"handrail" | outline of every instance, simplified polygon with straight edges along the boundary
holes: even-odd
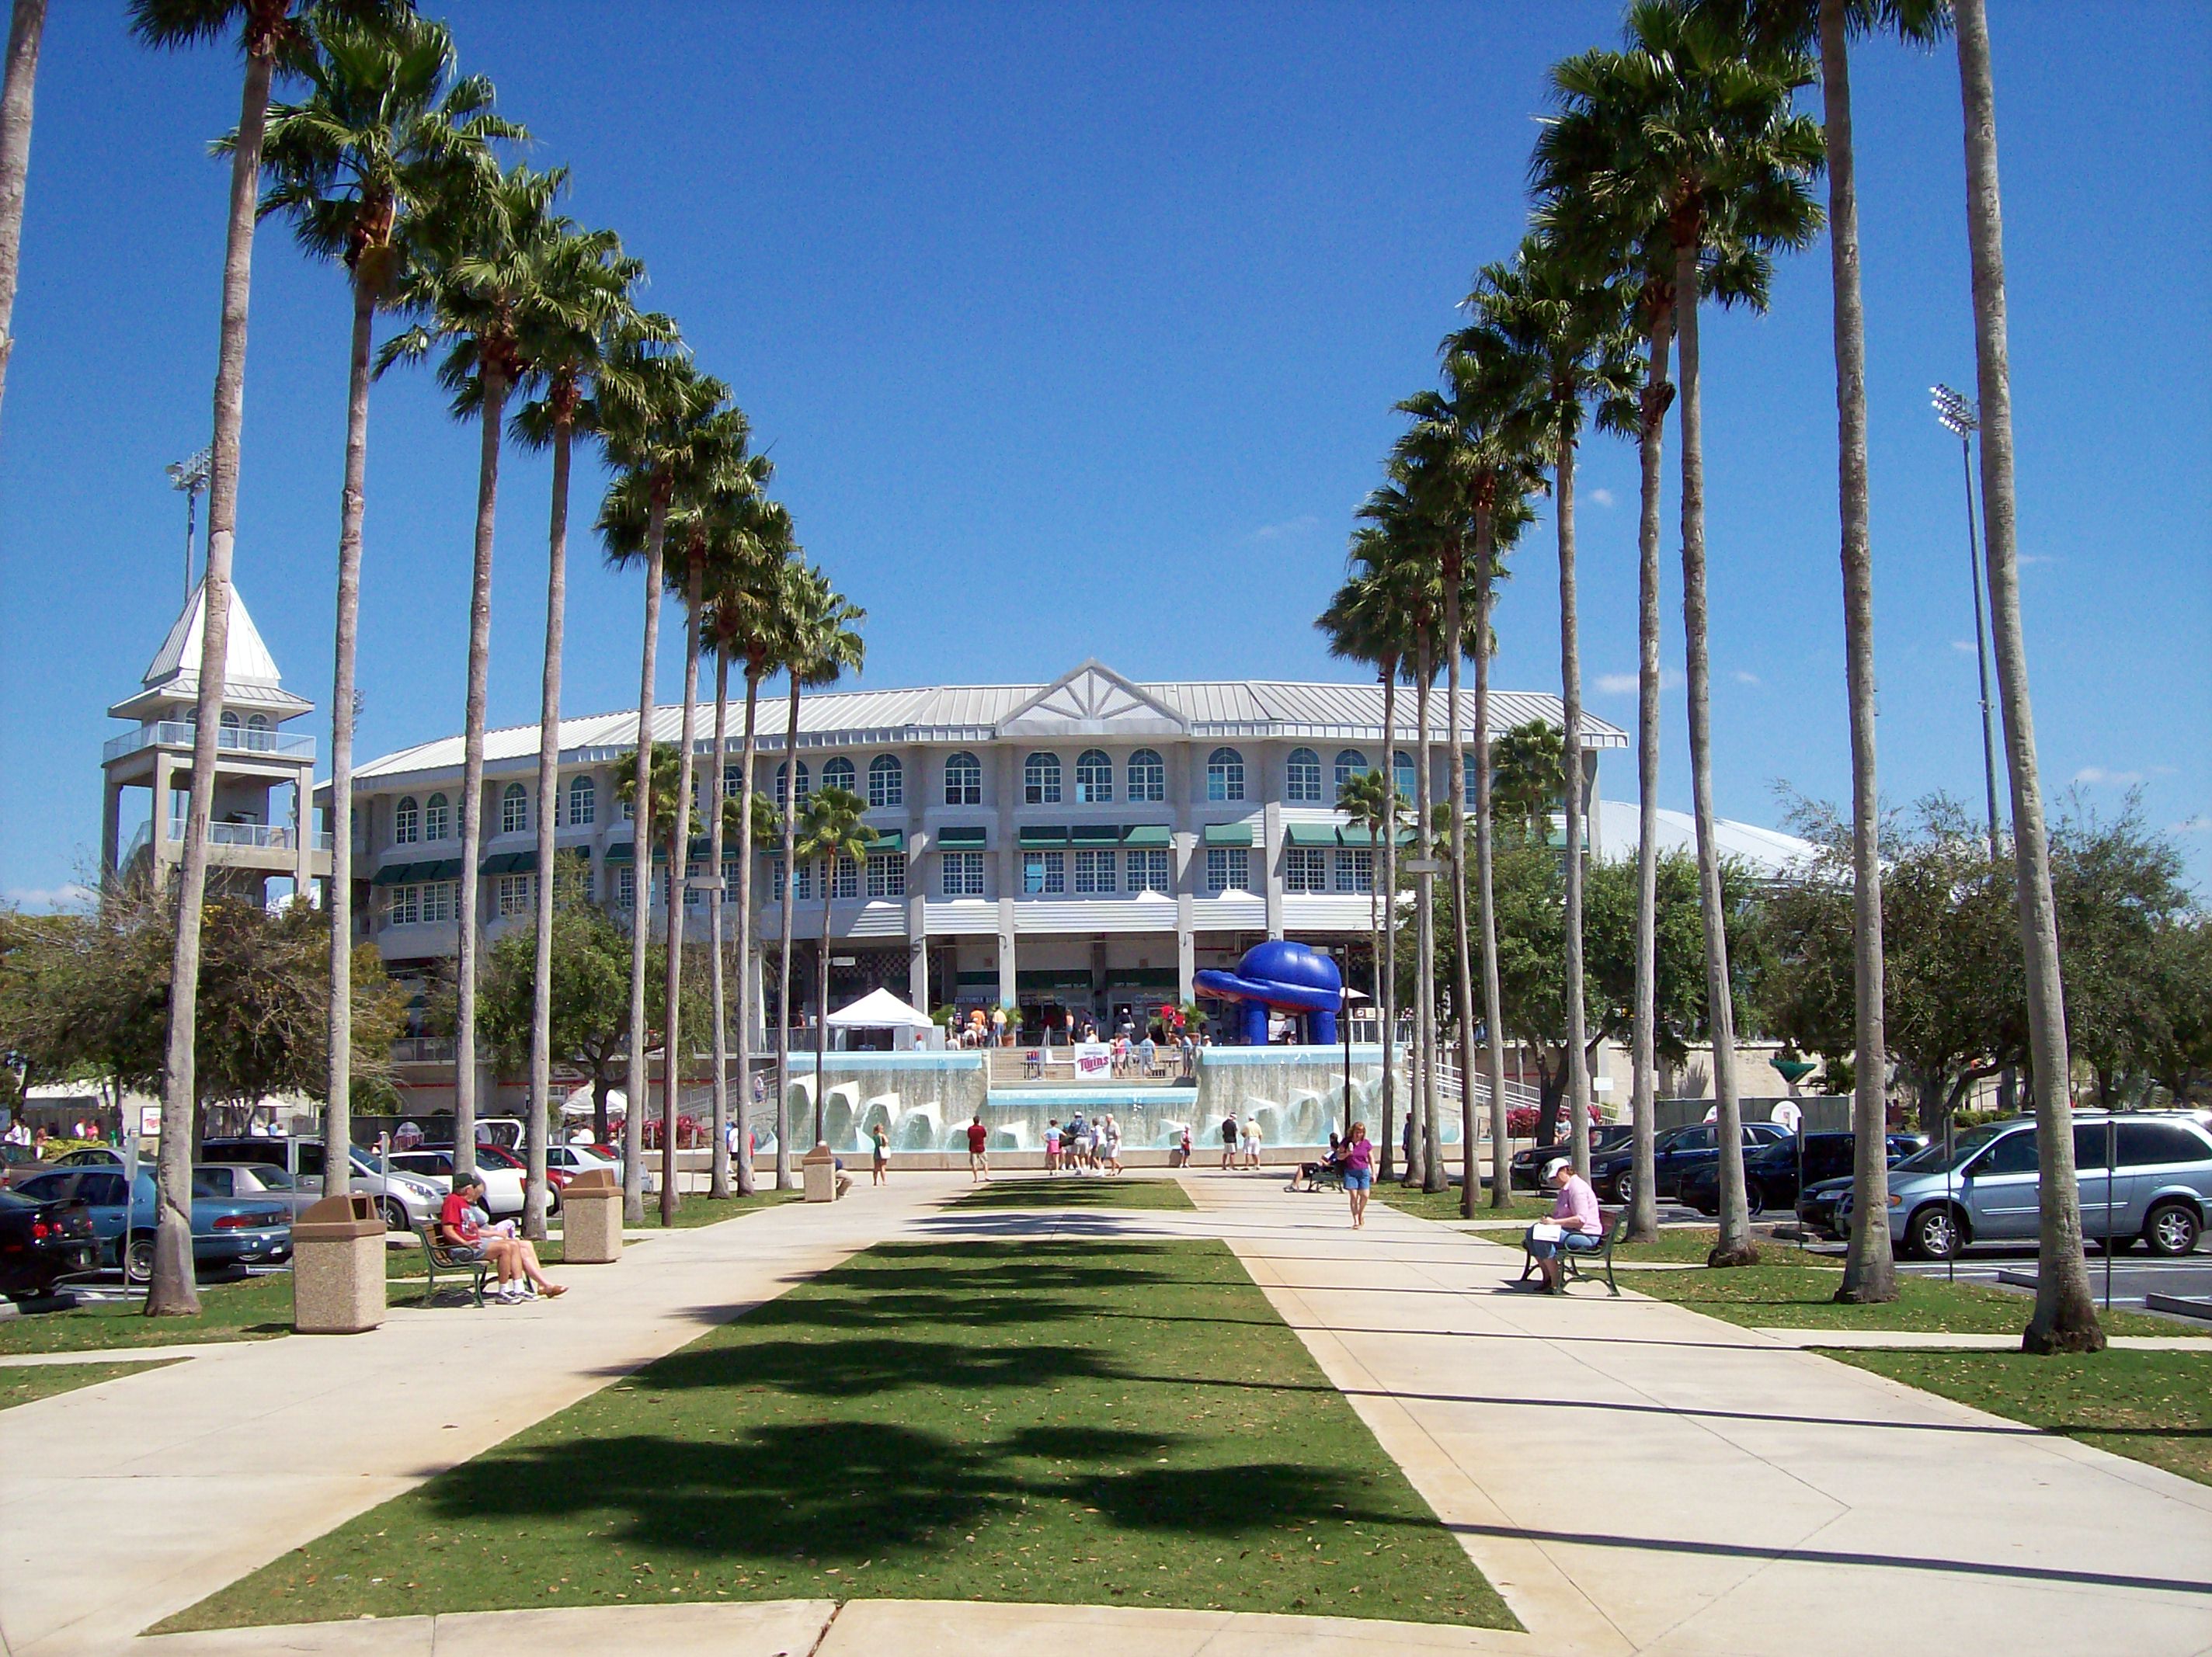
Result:
[[[289,826],[244,823],[210,822],[209,830],[210,845],[240,847],[258,849],[293,850],[300,845],[297,833]],[[328,830],[312,832],[307,841],[312,850],[328,851],[331,849],[331,835]],[[187,824],[184,818],[171,819],[169,838],[179,842],[185,838]]]
[[[217,741],[218,751],[270,754],[289,756],[312,756],[315,751],[315,739],[312,736],[282,732],[276,730],[225,725],[219,729]],[[191,747],[195,740],[197,726],[190,721],[158,721],[143,724],[137,729],[110,739],[103,747],[104,760],[111,761],[149,746]]]

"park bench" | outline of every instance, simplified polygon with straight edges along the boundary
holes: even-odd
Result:
[[[472,1276],[472,1290],[477,1307],[484,1306],[484,1283],[490,1268],[488,1259],[465,1259],[457,1257],[453,1246],[440,1240],[438,1222],[430,1219],[416,1225],[415,1229],[424,1247],[428,1281],[422,1303],[434,1303],[441,1271],[454,1276]]]
[[[1599,1249],[1577,1252],[1562,1247],[1559,1257],[1562,1263],[1562,1288],[1585,1277],[1581,1263],[1585,1260],[1601,1262],[1607,1288],[1615,1298],[1620,1294],[1614,1274],[1613,1250],[1629,1220],[1629,1210],[1624,1207],[1616,1211],[1606,1226]],[[1528,1247],[1524,1232],[1524,1258],[1522,1269],[1516,1282],[1524,1282],[1538,1270],[1538,1261]]]

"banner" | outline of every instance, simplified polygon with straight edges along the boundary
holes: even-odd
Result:
[[[1074,1050],[1074,1073],[1078,1077],[1103,1077],[1111,1074],[1111,1051],[1106,1043],[1092,1041],[1076,1044]]]

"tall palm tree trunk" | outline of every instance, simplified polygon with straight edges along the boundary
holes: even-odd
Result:
[[[1853,1211],[1843,1278],[1835,1299],[1858,1303],[1893,1301],[1898,1294],[1887,1214],[1883,920],[1876,759],[1875,696],[1863,320],[1844,0],[1820,0],[1820,40],[1828,173],[1838,434],[1838,485],[1853,804],[1855,1047]]]
[[[800,678],[795,668],[790,673],[787,724],[785,744],[786,783],[782,801],[781,859],[783,872],[778,972],[779,986],[776,1046],[776,1187],[781,1190],[789,1187],[791,1163],[788,1144],[789,1092],[790,965],[793,926],[793,904],[797,872],[794,862],[798,768],[796,745],[799,714]]]
[[[709,1198],[726,1200],[731,1193],[731,1163],[728,1148],[727,1013],[723,922],[725,893],[721,885],[724,866],[724,778],[728,704],[728,663],[725,647],[716,652],[713,759],[708,796],[712,804],[708,818],[708,859],[709,989],[713,1016],[711,1049],[713,1068]]]
[[[1380,1109],[1382,1132],[1380,1177],[1386,1181],[1392,1177],[1395,1143],[1393,1120],[1395,1095],[1395,1040],[1397,985],[1395,952],[1398,932],[1396,873],[1397,810],[1395,758],[1396,691],[1399,657],[1389,652],[1382,660],[1385,828],[1379,869],[1370,872],[1378,877],[1382,904],[1384,940],[1380,990],[1382,1018],[1382,1066]]]
[[[455,1135],[454,1165],[457,1177],[474,1168],[474,1124],[477,1114],[476,1005],[479,954],[478,904],[494,537],[503,409],[508,387],[496,367],[488,367],[483,373],[478,501],[475,532],[465,701],[464,766],[460,809],[462,865],[459,877],[457,978]],[[542,798],[537,804],[542,817],[545,803]]]
[[[1490,643],[1495,604],[1493,520],[1486,510],[1478,521],[1477,610],[1474,621],[1474,722],[1477,731],[1475,817],[1478,907],[1484,982],[1486,1083],[1489,1096],[1488,1114],[1492,1147],[1489,1205],[1500,1210],[1510,1205],[1509,1119],[1504,1073],[1504,1034],[1494,893],[1493,764],[1490,738]]]
[[[33,124],[33,89],[47,0],[15,0],[8,42],[4,87],[0,88],[0,397],[4,395],[7,367],[13,350],[12,312],[19,281],[21,236]]]
[[[1632,1096],[1633,1141],[1628,1237],[1646,1241],[1656,1238],[1656,942],[1657,797],[1661,754],[1661,555],[1663,438],[1670,389],[1668,376],[1673,329],[1672,306],[1661,303],[1650,320],[1645,385],[1640,406],[1639,639],[1638,761],[1639,808],[1636,907]]]
[[[702,634],[703,559],[696,547],[687,549],[685,581],[686,628],[677,798],[670,838],[666,933],[667,951],[664,980],[664,1062],[659,1208],[663,1226],[672,1226],[678,1206],[677,1130],[682,1082],[680,1011],[685,901],[684,883],[688,878],[691,803],[695,797],[695,758],[698,668]]]
[[[1688,716],[1697,847],[1717,1111],[1719,1229],[1709,1264],[1724,1266],[1756,1263],[1758,1253],[1751,1241],[1741,1150],[1741,1114],[1736,1077],[1732,996],[1711,794],[1710,679],[1698,346],[1698,247],[1692,242],[1676,248],[1676,286],[1681,367],[1681,512]]]
[[[2070,1065],[2044,811],[2020,608],[2007,311],[1990,45],[1983,0],[1959,0],[1954,8],[1962,92],[1981,434],[1981,463],[1989,596],[2013,810],[2014,872],[2022,938],[2040,1167],[2039,1253],[2035,1304],[2021,1344],[2028,1352],[2095,1351],[2106,1344],[2091,1296],[2084,1256],[2071,1130]]]
[[[166,1051],[155,1254],[146,1314],[194,1314],[201,1308],[195,1285],[190,1213],[194,1111],[198,1102],[194,1044],[208,841],[227,659],[253,232],[258,204],[257,190],[274,58],[274,42],[257,38],[247,52],[237,139],[233,152],[208,510],[209,531],[202,591],[204,612],[190,793],[178,882],[178,906]],[[343,1190],[348,1163],[334,1158],[326,1177]],[[167,802],[156,800],[155,811],[168,810]]]
[[[736,948],[738,977],[737,1020],[739,1107],[744,1126],[739,1137],[736,1183],[740,1194],[750,1195],[757,1189],[752,1156],[752,1036],[753,930],[756,920],[752,901],[755,854],[751,828],[755,788],[757,697],[761,668],[757,659],[749,659],[745,674],[745,696],[741,756],[738,912]]]
[[[1580,676],[1575,503],[1576,439],[1564,419],[1559,427],[1554,468],[1560,613],[1565,852],[1564,977],[1567,1043],[1567,1082],[1571,1156],[1575,1174],[1588,1179],[1589,1161],[1591,1093],[1584,985],[1584,872],[1583,850],[1582,694]]]
[[[557,411],[553,432],[545,637],[541,684],[541,711],[537,780],[535,921],[528,1111],[525,1125],[526,1183],[525,1235],[542,1240],[546,1231],[548,1137],[551,1115],[551,1018],[554,920],[559,799],[558,767],[565,629],[566,542],[573,442],[573,421]]]
[[[1434,978],[1434,876],[1425,869],[1417,876],[1418,1071],[1419,1077],[1420,1121],[1407,1174],[1410,1181],[1417,1178],[1425,1191],[1441,1192],[1447,1183],[1438,1148],[1437,1037]],[[1433,671],[1431,636],[1425,632],[1418,650],[1417,719],[1417,801],[1416,857],[1423,865],[1432,863],[1430,689]]]
[[[374,289],[357,276],[353,285],[354,312],[350,335],[348,415],[343,485],[335,623],[331,786],[331,866],[326,908],[329,918],[329,1019],[325,1128],[326,1147],[350,1144],[352,886],[352,786],[355,697],[360,585],[365,511],[366,456]],[[303,832],[313,814],[302,809]]]
[[[1464,737],[1461,715],[1462,663],[1467,641],[1461,599],[1464,563],[1457,536],[1454,537],[1445,560],[1445,632],[1447,641],[1448,798],[1450,805],[1449,847],[1454,943],[1454,995],[1457,1035],[1462,1169],[1462,1211],[1464,1217],[1474,1217],[1480,1175],[1477,1160],[1477,1132],[1473,1096],[1474,1041],[1465,832],[1467,813]],[[1495,1042],[1495,1026],[1488,1032]]]
[[[655,689],[667,504],[665,488],[655,487],[650,500],[646,541],[646,590],[640,700],[634,778],[633,837],[634,892],[629,987],[629,1040],[623,1155],[625,1224],[642,1225],[642,1121],[649,1091],[649,1037],[646,1012],[646,986],[652,907],[652,760]]]
[[[823,859],[822,926],[817,950],[817,1007],[814,1025],[814,1093],[815,1144],[826,1144],[826,1107],[823,1083],[826,1036],[829,960],[834,873],[838,859],[834,853]]]

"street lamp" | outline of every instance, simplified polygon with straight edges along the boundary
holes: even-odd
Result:
[[[191,573],[196,531],[197,505],[199,495],[207,489],[211,475],[212,448],[204,448],[186,459],[171,464],[165,469],[173,489],[188,494],[187,535],[184,565],[184,594],[189,602],[191,586]]]
[[[1978,427],[1978,412],[1974,404],[1956,390],[1941,383],[1931,388],[1932,403],[1941,425],[1960,439],[1975,625],[1975,647],[1980,698],[1989,852],[1993,866],[2002,858],[1983,587],[1983,571],[1977,536],[1972,476],[1972,443]],[[2008,1111],[2014,1102],[2014,1073],[2008,1065],[2000,1077],[2000,1107]],[[1950,1124],[1946,1119],[1947,1163]]]

